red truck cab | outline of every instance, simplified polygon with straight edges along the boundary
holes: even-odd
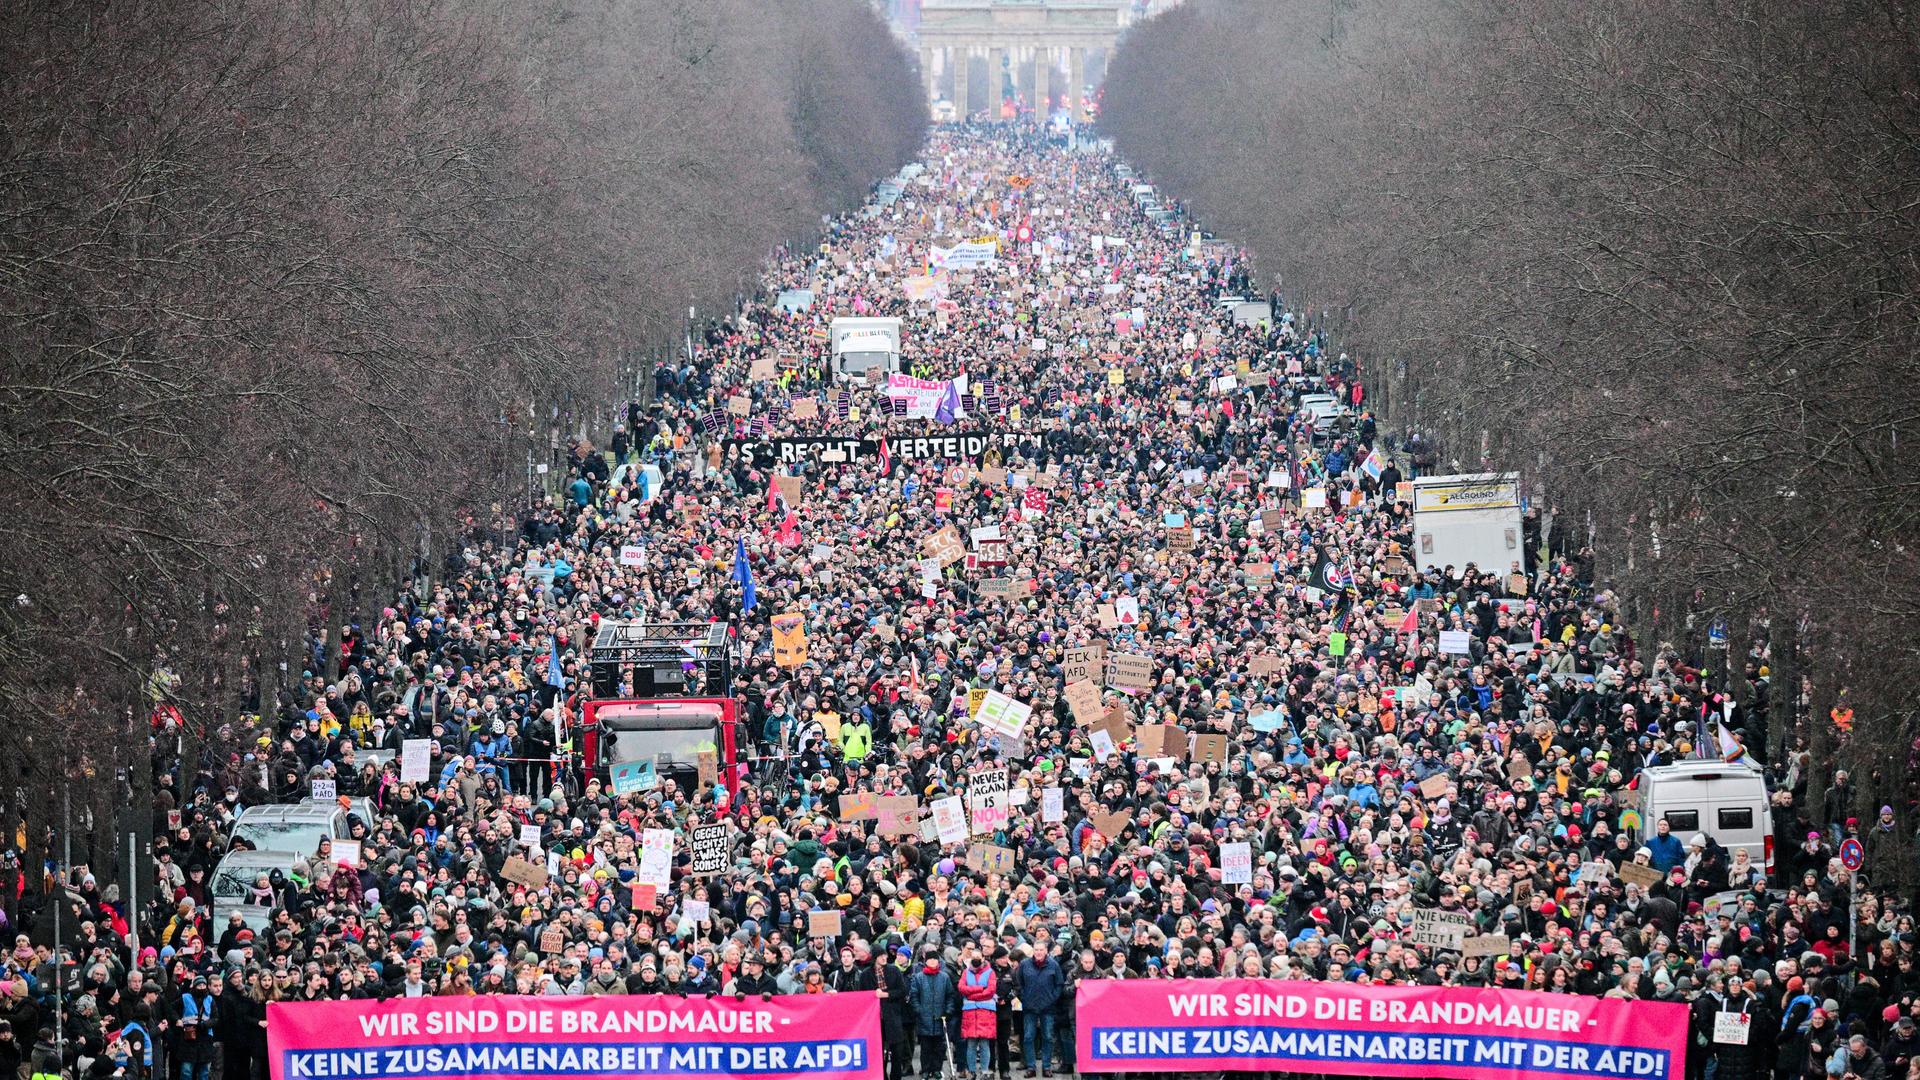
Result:
[[[690,791],[702,790],[698,780],[699,752],[710,749],[715,752],[718,777],[729,791],[729,800],[738,795],[739,779],[736,727],[739,709],[733,698],[704,698],[620,699],[590,700],[582,706],[582,752],[591,776],[609,783],[611,766],[619,762],[654,760],[662,780],[677,780]]]

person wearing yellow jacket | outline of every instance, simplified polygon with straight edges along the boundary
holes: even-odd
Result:
[[[840,734],[840,749],[846,761],[850,763],[857,763],[865,759],[872,751],[873,736],[871,724],[863,715],[855,712],[847,723],[842,724]]]

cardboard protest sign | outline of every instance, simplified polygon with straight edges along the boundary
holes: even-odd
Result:
[[[838,910],[817,910],[808,913],[808,937],[839,937],[842,933],[842,912]]]
[[[1419,790],[1422,796],[1428,799],[1437,799],[1445,796],[1450,783],[1450,777],[1445,773],[1440,773],[1428,777],[1419,783]]]
[[[876,820],[879,815],[876,803],[877,796],[870,792],[855,792],[838,796],[839,818],[843,821]]]
[[[1465,958],[1500,956],[1511,951],[1511,940],[1505,935],[1482,934],[1466,938],[1461,949],[1462,954]]]
[[[875,799],[875,810],[876,830],[884,837],[898,837],[918,835],[921,810],[917,799],[910,795],[896,796],[880,796]]]
[[[1249,671],[1253,674],[1271,674],[1284,671],[1286,667],[1286,662],[1284,658],[1270,654],[1263,654],[1253,657],[1249,665]]]
[[[767,381],[775,378],[777,374],[777,367],[775,358],[771,356],[762,356],[752,361],[749,371],[749,378],[754,381]]]
[[[567,940],[565,931],[558,927],[548,927],[542,931],[539,941],[540,951],[544,954],[558,954],[565,950]]]
[[[983,597],[1012,598],[1026,594],[1026,590],[1023,582],[1017,579],[1004,577],[1000,578],[986,578],[978,582],[976,591]]]
[[[1107,811],[1103,809],[1092,812],[1089,816],[1090,822],[1101,835],[1110,839],[1117,839],[1130,822],[1131,812],[1126,810],[1116,811]]]
[[[965,558],[966,546],[957,529],[951,524],[923,540],[922,550],[930,558],[937,560],[942,567]]]
[[[1008,473],[1005,468],[997,466],[984,466],[980,469],[979,478],[984,484],[990,487],[1004,486],[1007,481]]]
[[[1095,731],[1103,732],[1116,743],[1122,743],[1132,737],[1132,727],[1129,713],[1122,707],[1112,707],[1103,711],[1100,719],[1093,727]]]
[[[791,417],[795,420],[814,420],[818,418],[819,412],[818,400],[810,397],[798,397],[791,400]]]
[[[1260,519],[1265,527],[1270,530],[1280,530],[1284,525],[1284,512],[1279,509],[1267,509],[1260,512]]]
[[[1063,676],[1068,683],[1084,680],[1091,680],[1104,675],[1104,660],[1106,653],[1106,645],[1098,643],[1066,650],[1063,666]]]
[[[986,843],[974,843],[968,847],[966,862],[968,868],[977,872],[1006,873],[1013,869],[1014,861],[1014,853],[1012,849]]]
[[[550,878],[545,869],[518,855],[509,855],[501,868],[501,876],[511,882],[532,889],[544,888]]]
[[[803,481],[799,476],[776,475],[775,480],[779,496],[790,506],[797,506],[801,503],[803,495],[802,485]]]
[[[1625,862],[1620,865],[1617,872],[1619,877],[1624,883],[1637,885],[1643,889],[1650,889],[1662,880],[1663,875],[1654,867],[1633,862]]]
[[[727,412],[731,415],[739,417],[747,417],[751,411],[751,399],[744,395],[736,395],[728,398],[726,405]]]
[[[1111,604],[1101,604],[1096,607],[1096,616],[1098,624],[1102,629],[1115,629],[1120,625],[1115,605]]]
[[[1076,724],[1090,728],[1098,723],[1102,714],[1101,692],[1098,686],[1087,680],[1083,679],[1067,683],[1065,695]]]
[[[718,770],[717,751],[709,749],[696,750],[696,764],[698,779],[702,785],[710,786],[719,782]]]
[[[1141,756],[1151,758],[1169,758],[1184,759],[1186,755],[1186,736],[1184,730],[1177,725],[1165,724],[1152,724],[1139,727],[1134,734]]]
[[[1198,763],[1226,762],[1228,749],[1228,737],[1220,734],[1200,734],[1193,737],[1193,747],[1192,760]]]
[[[1463,947],[1467,933],[1472,925],[1471,917],[1466,912],[1454,912],[1435,909],[1414,909],[1414,920],[1408,939],[1414,945],[1426,945],[1435,949],[1459,952]]]
[[[1152,684],[1154,672],[1154,661],[1150,655],[1114,653],[1106,658],[1106,683],[1107,687],[1138,691],[1148,689]]]
[[[1190,552],[1196,549],[1196,540],[1192,525],[1183,525],[1167,531],[1168,549],[1178,552]]]

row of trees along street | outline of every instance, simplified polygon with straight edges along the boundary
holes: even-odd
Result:
[[[870,181],[906,161],[924,137],[926,111],[911,62],[864,0],[459,0],[209,0],[186,4],[21,0],[0,12],[0,322],[6,371],[0,404],[0,711],[8,754],[0,795],[0,847],[22,845],[34,867],[71,787],[74,855],[110,882],[155,796],[140,730],[161,693],[178,704],[189,750],[300,675],[310,628],[334,645],[345,621],[371,622],[422,552],[436,561],[463,532],[494,528],[527,497],[526,460],[583,431],[602,433],[635,351],[681,340],[689,302],[720,312],[779,243],[810,243],[823,215],[858,203]]]
[[[1628,597],[1644,647],[1667,643],[1745,700],[1767,696],[1773,757],[1797,743],[1854,767],[1863,820],[1890,801],[1911,833],[1920,667],[1920,357],[1920,25],[1913,6],[1889,0],[1817,0],[1783,7],[1648,0],[1196,0],[1133,29],[1110,69],[1100,122],[1122,153],[1222,234],[1254,249],[1263,279],[1296,306],[1328,314],[1390,424],[1437,438],[1442,471],[1519,468],[1579,535],[1590,531],[1602,574]],[[1729,626],[1730,654],[1708,649],[1706,631],[1719,618]],[[1831,718],[1852,712],[1851,737]]]

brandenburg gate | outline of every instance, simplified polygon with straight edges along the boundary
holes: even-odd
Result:
[[[1097,84],[1133,6],[1130,0],[921,0],[917,38],[921,71],[930,101],[951,101],[961,116],[987,111],[997,116],[1005,100],[1012,97],[1043,113],[1066,108],[1077,119],[1087,118],[1085,94],[1092,61],[1092,82]]]

